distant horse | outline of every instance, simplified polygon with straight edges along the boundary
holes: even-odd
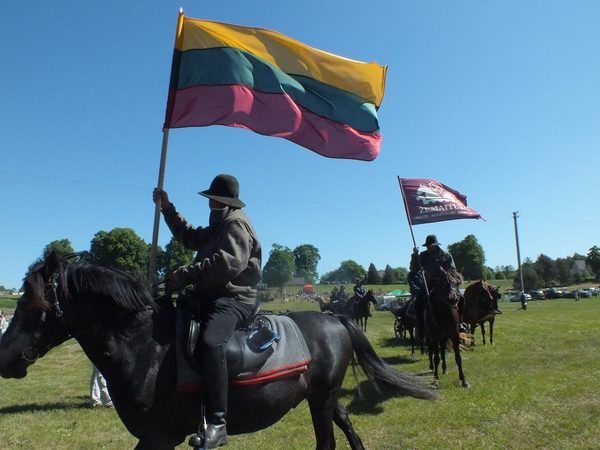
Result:
[[[321,312],[331,311],[331,303],[327,301],[324,300],[321,296],[317,296],[316,299],[316,301],[318,301],[320,308]]]
[[[354,314],[353,316],[356,323],[363,332],[366,332],[367,328],[367,323],[368,319],[371,315],[370,308],[371,303],[377,306],[377,301],[374,294],[373,295],[373,290],[369,290],[357,303],[354,296],[351,300],[354,302]]]
[[[396,336],[398,337],[403,332],[408,333],[412,350],[410,355],[415,356],[416,329],[417,325],[416,317],[414,315],[414,298],[411,298],[396,314]],[[419,339],[420,342],[421,354],[424,354],[424,339]]]
[[[461,338],[459,329],[460,321],[458,309],[460,298],[459,288],[463,280],[462,275],[453,268],[442,270],[432,287],[424,313],[425,319],[424,323],[429,353],[430,369],[434,371],[434,387],[439,385],[438,367],[441,358],[443,374],[447,373],[445,354],[447,344],[451,343],[459,373],[459,377],[463,387],[470,387],[463,373],[462,362],[460,351],[460,342]]]
[[[346,296],[342,296],[332,302],[331,310],[333,314],[340,315],[345,315],[350,317],[354,319],[355,307],[354,297],[349,298]]]
[[[471,345],[475,345],[475,339],[474,335],[476,327],[479,325],[481,330],[483,345],[486,345],[485,326],[485,322],[489,322],[490,340],[490,344],[493,345],[493,330],[495,317],[498,313],[498,301],[501,296],[499,292],[499,287],[488,284],[483,279],[468,286],[464,291],[465,305],[463,315],[463,321],[470,325]]]
[[[139,439],[136,450],[172,450],[183,442],[187,436],[196,432],[202,416],[200,396],[196,393],[176,392],[176,310],[170,298],[153,301],[150,288],[125,273],[85,263],[68,263],[52,252],[45,260],[33,266],[26,276],[24,294],[18,301],[14,317],[0,344],[0,375],[5,378],[22,378],[26,376],[28,367],[54,347],[72,338],[76,339],[85,353],[106,379],[116,411],[130,433]],[[369,378],[391,388],[394,392],[425,399],[435,398],[437,393],[417,382],[415,376],[395,370],[380,358],[352,320],[313,311],[286,314],[297,325],[307,345],[311,358],[306,372],[260,384],[248,385],[231,384],[229,388],[229,410],[227,428],[230,435],[254,432],[274,424],[304,399],[308,401],[314,428],[317,450],[335,449],[333,422],[343,431],[352,450],[364,450],[363,445],[339,399],[347,369],[355,357]]]

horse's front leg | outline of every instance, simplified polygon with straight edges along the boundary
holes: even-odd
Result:
[[[443,375],[448,373],[446,359],[446,349],[447,339],[441,339],[439,343],[441,357],[442,365],[442,371]]]
[[[453,340],[453,348],[455,356],[455,360],[458,367],[459,374],[459,378],[462,382],[462,386],[466,388],[470,388],[470,385],[466,379],[463,371],[462,364],[462,360],[460,350],[460,341],[458,338]]]
[[[482,339],[483,345],[486,345],[486,341],[485,326],[485,322],[482,322],[480,325],[481,329]]]
[[[493,345],[493,333],[494,321],[492,317],[492,320],[489,321],[489,335],[490,345]]]

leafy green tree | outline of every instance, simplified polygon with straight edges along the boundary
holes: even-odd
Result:
[[[521,266],[523,275],[523,282],[524,286],[523,289],[525,292],[531,290],[537,289],[540,285],[540,280],[537,272],[535,269],[534,264],[530,259],[526,259]],[[514,286],[520,287],[520,276],[518,272],[517,272],[514,279]]]
[[[453,256],[456,268],[460,270],[465,280],[476,280],[485,278],[485,254],[482,247],[478,242],[474,235],[470,234],[461,241],[448,246],[448,250]]]
[[[590,250],[585,260],[587,265],[589,265],[593,272],[596,277],[596,280],[600,280],[600,250],[597,246],[593,246]]]
[[[357,279],[365,280],[367,273],[365,269],[353,260],[344,260],[340,265],[339,271],[340,275],[340,281],[354,282]]]
[[[549,257],[543,254],[540,254],[534,265],[534,269],[535,269],[540,279],[543,280],[545,286],[547,287],[552,285],[552,281],[556,278],[557,271],[555,262]]]
[[[341,263],[339,268],[331,272],[326,273],[321,279],[321,282],[340,283],[349,283],[359,279],[364,280],[367,273],[364,268],[354,261],[352,260],[346,260]]]
[[[394,281],[394,272],[390,265],[386,265],[382,279],[382,284],[384,285],[388,285],[393,283]]]
[[[71,254],[75,252],[73,248],[69,239],[63,239],[57,240],[51,242],[44,247],[42,254],[42,259],[45,259],[53,250],[59,255],[63,256]]]
[[[109,232],[100,231],[92,238],[89,259],[93,262],[102,266],[122,270],[140,276],[147,276],[149,263],[150,249],[149,245],[135,233],[134,229],[128,228],[116,228]]]
[[[318,279],[317,265],[321,258],[318,249],[312,245],[308,244],[304,244],[296,247],[293,252],[295,267],[295,272],[297,276],[304,277],[307,283],[313,283]]]
[[[367,273],[367,278],[366,280],[368,284],[375,285],[381,284],[381,278],[374,264],[372,262],[369,266]]]
[[[566,286],[572,284],[573,279],[572,266],[572,262],[568,256],[567,258],[558,258],[555,260],[556,276],[558,280],[559,284]]]
[[[393,271],[393,283],[406,283],[407,281],[408,273],[408,269],[403,267],[398,267],[400,268],[394,268]]]
[[[515,273],[516,270],[514,266],[510,265],[506,265],[508,266],[502,266],[501,269],[505,276],[505,279],[510,279],[514,277]]]
[[[263,282],[279,288],[281,299],[283,296],[283,287],[292,279],[295,267],[294,256],[292,250],[287,247],[282,246],[278,244],[273,244],[270,253],[269,259],[265,265],[264,265],[262,277]]]
[[[182,245],[172,236],[171,239],[165,247],[165,251],[158,255],[157,258],[159,269],[163,276],[169,276],[176,268],[186,265],[192,264],[194,259],[194,251],[187,249]]]

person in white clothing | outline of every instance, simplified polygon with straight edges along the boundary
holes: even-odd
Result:
[[[90,382],[90,407],[95,408],[93,407],[103,406],[110,409],[114,408],[107,386],[105,379],[97,368],[94,365]]]
[[[8,327],[8,322],[3,312],[4,311],[0,311],[0,340]]]

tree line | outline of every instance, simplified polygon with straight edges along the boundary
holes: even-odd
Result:
[[[272,247],[263,269],[262,282],[272,287],[277,287],[281,290],[295,277],[302,277],[306,283],[336,284],[351,283],[358,279],[370,285],[386,285],[406,282],[408,272],[407,268],[386,266],[381,275],[373,263],[366,269],[353,260],[342,261],[337,269],[319,276],[317,269],[321,257],[318,248],[310,244],[302,244],[293,249],[276,243]],[[103,266],[118,269],[143,277],[148,275],[150,246],[130,228],[116,228],[111,231],[98,231],[91,241],[90,249],[81,255],[82,259]],[[594,245],[586,256],[575,253],[572,257],[552,259],[545,255],[539,255],[536,261],[526,258],[522,265],[524,290],[531,290],[542,286],[567,285],[580,282],[593,277],[573,270],[574,261],[582,260],[591,268],[597,280],[600,275],[600,249]],[[520,287],[520,273],[512,266],[498,266],[494,269],[485,265],[485,251],[472,233],[460,241],[449,245],[447,249],[453,256],[457,269],[461,270],[465,280],[487,280],[512,279],[516,287]],[[172,237],[164,250],[159,246],[157,250],[156,270],[155,277],[159,279],[166,277],[176,268],[193,262],[194,252],[186,249]],[[62,255],[75,253],[69,239],[52,241],[44,248],[40,259],[45,257],[53,250]],[[411,253],[407,253],[407,264],[410,260]]]

